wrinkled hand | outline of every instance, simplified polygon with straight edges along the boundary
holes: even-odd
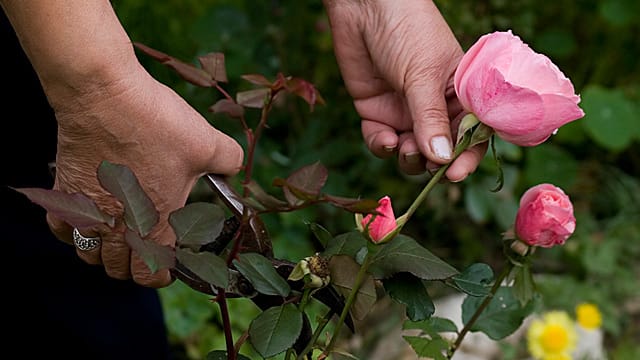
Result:
[[[369,150],[378,157],[385,158],[397,153],[400,169],[409,174],[418,174],[438,167],[452,160],[452,139],[456,132],[458,123],[464,113],[456,97],[453,85],[453,76],[463,52],[451,30],[433,2],[422,0],[379,0],[375,1],[325,0],[325,6],[330,20],[337,60],[347,89],[353,98],[355,107],[362,119],[362,133]],[[476,169],[486,150],[486,143],[468,150],[459,157],[447,171],[446,176],[453,181],[460,181]]]
[[[158,210],[160,221],[147,238],[164,245],[175,245],[175,235],[167,221],[170,212],[184,205],[192,188],[200,177],[206,173],[233,175],[241,169],[243,154],[242,148],[234,140],[215,129],[198,113],[173,91],[155,80],[139,64],[132,73],[128,71],[125,79],[96,87],[78,97],[72,98],[68,95],[73,92],[59,91],[60,95],[50,91],[49,96],[58,118],[58,149],[55,188],[67,192],[81,192],[91,197],[103,211],[122,219],[123,206],[99,185],[97,178],[97,168],[103,160],[128,166],[134,173]],[[142,260],[129,248],[124,239],[125,225],[119,219],[114,230],[106,226],[94,229],[81,229],[84,236],[99,235],[103,240],[100,248],[89,251],[78,251],[78,255],[85,261],[92,264],[103,264],[108,276],[120,279],[131,278],[142,286],[161,287],[172,283],[167,269],[152,274]],[[62,241],[71,242],[72,227],[48,214],[47,219],[52,230]]]

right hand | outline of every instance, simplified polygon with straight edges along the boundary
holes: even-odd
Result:
[[[188,195],[199,178],[207,173],[234,175],[242,168],[243,151],[240,145],[230,137],[212,127],[203,117],[175,92],[151,77],[137,62],[120,78],[80,92],[57,88],[47,94],[56,114],[58,122],[58,150],[56,162],[56,176],[54,188],[68,193],[81,192],[93,199],[101,210],[119,219],[113,229],[106,226],[83,230],[83,236],[101,236],[101,248],[89,251],[76,251],[86,263],[103,265],[108,275],[120,279],[131,278],[143,286],[158,287],[169,285],[172,280],[167,268],[152,274],[140,257],[130,249],[124,239],[125,226],[122,221],[123,206],[99,185],[97,178],[97,168],[103,160],[127,166],[131,169],[159,212],[159,222],[146,239],[165,245],[174,246],[176,237],[168,222],[168,217],[171,212],[185,205]],[[52,230],[60,240],[71,242],[72,227],[48,213],[47,219]]]

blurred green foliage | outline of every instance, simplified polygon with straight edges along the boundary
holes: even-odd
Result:
[[[462,183],[440,185],[414,216],[405,231],[460,269],[478,261],[498,266],[502,258],[500,234],[511,226],[520,195],[529,187],[545,181],[562,187],[574,201],[578,222],[576,233],[563,248],[540,250],[535,267],[545,307],[572,310],[578,301],[594,301],[604,311],[607,348],[618,359],[629,359],[639,351],[637,341],[640,335],[640,203],[640,129],[638,118],[640,107],[640,2],[633,0],[558,0],[542,4],[534,0],[440,0],[436,2],[465,50],[483,33],[510,29],[537,51],[548,55],[573,82],[581,98],[586,117],[567,125],[543,145],[523,149],[500,141],[496,142],[506,176],[505,188],[495,194],[488,191],[495,186],[496,166],[488,155],[477,171]],[[268,188],[273,178],[285,176],[298,167],[320,160],[330,171],[326,192],[338,195],[376,198],[386,195],[392,196],[397,213],[407,208],[423,185],[427,177],[402,175],[393,159],[383,160],[371,156],[361,140],[358,116],[344,87],[332,51],[331,36],[321,1],[183,0],[179,1],[113,0],[113,5],[132,39],[194,64],[197,56],[213,51],[225,53],[229,83],[222,86],[231,94],[252,87],[239,75],[258,72],[273,80],[278,72],[303,78],[314,83],[328,103],[311,111],[304,102],[292,97],[280,102],[269,118],[269,127],[259,144],[255,168],[256,180]],[[207,351],[224,347],[216,307],[178,283],[162,291],[168,325],[177,348],[183,350],[186,358],[203,358]],[[330,207],[320,206],[297,212],[265,216],[278,256],[295,260],[311,254],[309,222],[317,222],[335,234],[353,229],[353,217]],[[216,126],[245,144],[239,124],[223,116],[214,116],[206,110],[220,97],[214,90],[196,88],[179,79],[173,71],[140,54],[141,63],[158,79],[175,89]],[[258,312],[249,302],[231,301],[236,339]],[[247,119],[258,119],[258,114],[249,113]]]

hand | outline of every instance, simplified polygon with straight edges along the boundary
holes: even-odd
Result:
[[[452,32],[432,1],[418,0],[395,1],[391,0],[367,1],[339,0],[325,0],[334,40],[335,53],[347,89],[353,98],[355,107],[362,119],[362,133],[369,150],[378,157],[385,158],[397,153],[400,169],[409,174],[417,174],[434,169],[452,160],[452,139],[456,132],[458,123],[464,114],[455,94],[453,83],[453,75],[463,52]],[[468,150],[459,157],[445,173],[451,181],[461,181],[477,167],[486,150],[486,143]]]
[[[190,191],[198,179],[206,173],[233,175],[241,169],[243,155],[242,148],[232,139],[214,128],[198,113],[174,92],[154,79],[137,62],[133,68],[123,72],[124,77],[103,86],[94,86],[90,92],[75,96],[69,91],[49,91],[48,95],[55,109],[58,122],[58,147],[55,188],[67,192],[81,192],[92,198],[101,209],[122,220],[122,205],[99,185],[97,178],[97,167],[104,160],[128,166],[134,173],[158,210],[160,221],[147,238],[164,245],[174,245],[176,237],[167,220],[170,212],[184,206]],[[124,239],[125,225],[119,219],[114,229],[105,226],[94,229],[82,229],[85,236],[101,236],[102,242],[98,250],[78,251],[78,256],[90,264],[103,264],[108,276],[120,279],[131,278],[144,286],[161,287],[170,284],[171,278],[167,269],[151,274],[147,266],[129,247]],[[47,221],[58,238],[70,243],[72,227],[48,214]]]

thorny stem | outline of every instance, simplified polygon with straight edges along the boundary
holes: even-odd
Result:
[[[398,226],[394,232],[386,236],[393,236],[397,235],[422,203],[424,202],[427,196],[444,175],[447,170],[450,166],[468,147],[471,141],[472,132],[467,132],[456,146],[454,150],[453,160],[439,168],[410,206],[408,210],[398,220]]]
[[[268,114],[271,108],[273,99],[275,95],[272,93],[265,103],[262,109],[260,121],[256,128],[255,134],[248,128],[243,120],[249,146],[247,161],[245,168],[245,184],[251,180],[253,164],[253,159],[257,142],[266,124]],[[224,330],[228,360],[237,360],[237,355],[234,344],[225,292],[224,288],[218,288],[218,293],[216,300],[220,307]],[[229,266],[236,257],[242,246],[242,227],[249,223],[249,216],[248,207],[244,207],[241,225],[234,237],[234,244],[232,249],[226,259],[227,266]],[[226,91],[216,84],[216,88],[228,99],[233,100]],[[243,189],[243,196],[248,196],[248,188]]]
[[[341,314],[338,322],[335,327],[334,332],[328,347],[324,350],[323,354],[326,356],[330,353],[334,346],[339,336],[341,328],[344,323],[355,300],[357,296],[359,289],[367,274],[367,271],[372,259],[371,252],[368,252],[358,272],[352,288],[347,299],[344,307]]]
[[[225,289],[221,288],[217,288],[218,293],[215,301],[219,304],[223,325],[226,343],[227,355],[227,360],[236,360],[237,358],[234,344],[233,339],[233,335],[231,331],[231,326],[228,308],[226,300]]]
[[[330,319],[333,315],[333,311],[329,310],[322,319],[319,320],[318,325],[306,347],[299,353],[295,360],[304,360],[306,354],[312,351],[314,345],[315,345],[323,330],[328,323]]]
[[[507,261],[505,267],[498,277],[495,281],[488,295],[484,299],[472,316],[460,332],[454,344],[452,345],[448,354],[448,359],[451,359],[456,351],[460,346],[464,338],[471,328],[475,323],[481,314],[486,308],[490,303],[499,289],[502,283],[512,270],[514,265],[511,261]]]
[[[251,181],[252,175],[255,150],[259,139],[263,131],[266,126],[268,115],[270,111],[277,92],[273,91],[272,90],[262,109],[260,120],[253,133],[249,128],[247,131],[248,148],[247,155],[247,162],[245,166],[245,174],[244,183],[247,184]],[[245,187],[243,190],[243,196],[245,197],[249,195],[249,190]]]
[[[236,354],[239,353],[242,346],[248,338],[249,337],[248,330],[247,330],[239,337],[234,346],[234,350]]]

